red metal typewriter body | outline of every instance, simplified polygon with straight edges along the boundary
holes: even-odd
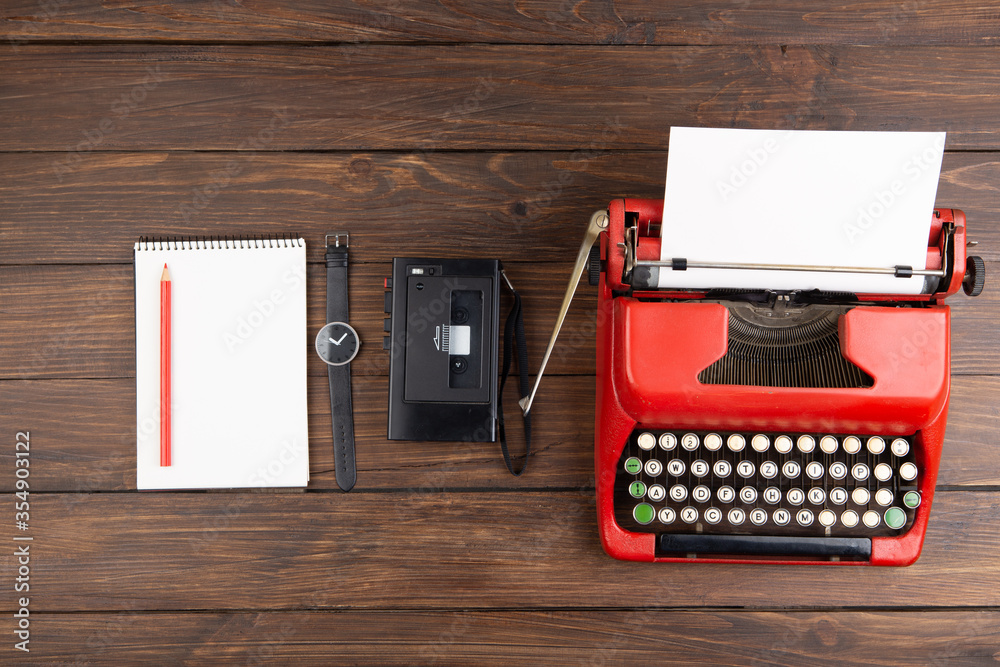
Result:
[[[928,269],[947,269],[925,295],[856,294],[831,307],[829,298],[801,310],[833,324],[825,339],[833,340],[858,385],[850,386],[789,386],[797,382],[705,380],[705,373],[727,355],[733,313],[744,307],[726,295],[694,291],[663,291],[638,285],[635,261],[659,259],[662,200],[629,199],[610,202],[607,223],[599,238],[601,256],[597,326],[596,487],[600,537],[607,554],[625,560],[679,562],[743,562],[908,565],[919,557],[932,503],[947,416],[950,380],[950,309],[941,302],[966,282],[965,215],[954,209],[936,209],[928,244]]]

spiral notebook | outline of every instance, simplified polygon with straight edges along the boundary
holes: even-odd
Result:
[[[190,489],[306,486],[309,478],[307,406],[306,260],[304,239],[298,238],[162,240],[139,239],[134,252],[135,280],[137,430],[137,487],[141,489]],[[171,465],[160,466],[160,281],[165,263],[171,279]]]

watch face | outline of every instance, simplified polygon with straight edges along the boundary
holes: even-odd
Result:
[[[332,322],[327,324],[322,328],[317,336],[315,345],[318,355],[329,365],[343,365],[352,361],[357,354],[360,346],[360,340],[355,330],[349,324],[342,322]]]

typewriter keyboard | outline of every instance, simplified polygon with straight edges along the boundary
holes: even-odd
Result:
[[[853,434],[639,430],[632,433],[619,461],[614,485],[615,519],[622,528],[633,532],[812,537],[866,537],[902,535],[912,526],[920,498],[912,437]]]

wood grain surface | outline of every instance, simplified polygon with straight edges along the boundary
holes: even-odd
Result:
[[[622,563],[604,555],[597,535],[593,471],[596,289],[582,283],[536,402],[531,466],[522,478],[508,475],[497,444],[403,442],[386,440],[388,352],[383,352],[383,284],[393,256],[500,257],[525,301],[531,375],[538,367],[588,216],[616,197],[662,197],[670,126],[848,130],[948,130],[937,205],[961,208],[991,277],[1000,269],[1000,13],[993,4],[968,0],[860,1],[834,5],[816,0],[643,3],[632,0],[494,3],[258,1],[106,2],[12,0],[0,6],[0,411],[0,490],[9,501],[0,553],[1,664],[494,664],[975,665],[1000,663],[1000,358],[995,330],[1000,317],[1000,292],[991,278],[979,298],[952,297],[952,394],[938,482],[922,557],[910,568],[669,565]],[[309,332],[324,323],[323,234],[344,228],[352,232],[351,309],[364,344],[353,370],[359,482],[349,495],[334,480],[325,366],[309,353],[310,485],[303,491],[136,492],[133,244],[141,236],[298,234],[307,240]],[[31,530],[16,531],[14,437],[31,431]],[[12,537],[30,535],[30,592],[13,591],[19,564]],[[21,595],[30,597],[31,653],[14,649]],[[510,430],[513,452],[524,451],[518,426]]]

